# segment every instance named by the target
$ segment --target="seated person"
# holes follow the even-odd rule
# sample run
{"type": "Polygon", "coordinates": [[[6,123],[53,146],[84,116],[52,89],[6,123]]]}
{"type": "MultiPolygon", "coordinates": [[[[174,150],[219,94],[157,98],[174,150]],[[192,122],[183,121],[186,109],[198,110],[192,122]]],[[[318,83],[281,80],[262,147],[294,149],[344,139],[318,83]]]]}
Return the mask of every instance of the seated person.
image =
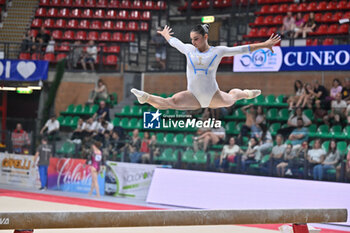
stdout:
{"type": "Polygon", "coordinates": [[[241,169],[243,173],[246,173],[250,165],[258,163],[261,159],[261,157],[258,157],[262,154],[257,153],[258,147],[258,141],[256,138],[252,137],[253,138],[250,138],[246,152],[243,154],[241,164],[241,169]]]}
{"type": "Polygon", "coordinates": [[[104,80],[99,79],[97,83],[97,85],[90,93],[90,94],[89,98],[87,102],[90,104],[94,103],[96,99],[99,100],[107,100],[108,96],[108,92],[105,83],[102,81],[104,80]]]}
{"type": "Polygon", "coordinates": [[[91,40],[88,42],[88,46],[86,49],[85,53],[84,53],[82,61],[82,65],[85,72],[87,70],[86,65],[87,62],[90,65],[91,69],[94,73],[95,69],[94,63],[97,61],[97,49],[96,45],[95,45],[93,40],[91,40]]]}
{"type": "Polygon", "coordinates": [[[243,152],[239,146],[235,144],[235,139],[234,137],[230,137],[228,145],[224,145],[223,149],[220,156],[217,167],[219,167],[219,170],[222,172],[228,168],[229,162],[234,163],[236,162],[237,164],[237,155],[243,153],[243,152]]]}
{"type": "Polygon", "coordinates": [[[297,123],[297,128],[293,130],[289,137],[289,141],[290,139],[292,146],[293,144],[293,150],[295,150],[299,148],[303,142],[308,140],[308,130],[305,126],[304,128],[304,123],[302,119],[303,118],[298,118],[297,123]]]}
{"type": "Polygon", "coordinates": [[[331,112],[328,114],[329,115],[324,117],[324,122],[328,125],[330,125],[330,120],[333,120],[335,124],[343,124],[343,123],[347,116],[346,115],[347,104],[346,101],[342,100],[342,96],[340,92],[336,95],[336,99],[332,101],[331,106],[331,112]]]}
{"type": "Polygon", "coordinates": [[[93,116],[93,118],[102,118],[103,120],[110,121],[110,117],[109,108],[110,107],[106,106],[106,102],[102,100],[103,101],[100,101],[99,107],[97,111],[93,116]]]}
{"type": "Polygon", "coordinates": [[[48,136],[53,136],[53,137],[57,136],[59,132],[60,124],[58,120],[56,119],[56,115],[54,114],[52,114],[50,118],[43,127],[40,132],[41,135],[45,134],[44,133],[48,136]],[[46,132],[44,131],[47,130],[46,132]]]}
{"type": "Polygon", "coordinates": [[[205,132],[198,137],[195,137],[194,148],[195,151],[198,151],[198,142],[201,143],[203,143],[203,151],[207,151],[209,145],[213,145],[225,143],[224,142],[226,134],[225,129],[222,127],[218,128],[213,128],[212,130],[205,132]]]}
{"type": "MultiPolygon", "coordinates": [[[[325,150],[322,148],[321,147],[321,141],[320,139],[316,139],[314,143],[313,149],[312,149],[308,151],[308,157],[307,157],[309,165],[308,167],[310,174],[309,174],[310,176],[313,172],[317,172],[313,170],[315,166],[318,165],[322,164],[325,158],[326,154],[325,150]]],[[[317,175],[315,175],[314,178],[317,178],[317,175]]]]}

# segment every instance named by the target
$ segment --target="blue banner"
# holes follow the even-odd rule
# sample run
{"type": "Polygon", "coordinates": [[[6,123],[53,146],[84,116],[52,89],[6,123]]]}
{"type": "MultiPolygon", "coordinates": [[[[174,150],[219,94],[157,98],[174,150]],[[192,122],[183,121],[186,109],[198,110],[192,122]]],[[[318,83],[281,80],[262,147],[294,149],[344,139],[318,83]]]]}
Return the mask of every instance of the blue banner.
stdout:
{"type": "Polygon", "coordinates": [[[273,47],[274,51],[273,55],[268,49],[260,49],[250,54],[240,55],[236,55],[234,61],[234,72],[257,72],[266,71],[270,72],[277,71],[341,71],[350,70],[350,45],[340,45],[338,46],[314,46],[292,47],[273,47]]]}
{"type": "Polygon", "coordinates": [[[48,70],[49,62],[45,61],[37,61],[17,60],[0,60],[0,80],[11,81],[22,81],[29,82],[33,81],[46,80],[48,75],[48,70]]]}

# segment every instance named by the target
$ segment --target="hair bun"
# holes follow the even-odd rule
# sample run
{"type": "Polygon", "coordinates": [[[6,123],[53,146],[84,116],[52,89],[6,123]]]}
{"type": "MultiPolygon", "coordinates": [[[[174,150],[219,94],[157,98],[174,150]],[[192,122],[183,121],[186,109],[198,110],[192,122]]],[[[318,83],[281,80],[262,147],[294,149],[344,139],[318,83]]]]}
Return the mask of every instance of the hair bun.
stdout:
{"type": "Polygon", "coordinates": [[[210,32],[209,31],[210,25],[208,24],[202,24],[202,26],[206,33],[210,32]]]}

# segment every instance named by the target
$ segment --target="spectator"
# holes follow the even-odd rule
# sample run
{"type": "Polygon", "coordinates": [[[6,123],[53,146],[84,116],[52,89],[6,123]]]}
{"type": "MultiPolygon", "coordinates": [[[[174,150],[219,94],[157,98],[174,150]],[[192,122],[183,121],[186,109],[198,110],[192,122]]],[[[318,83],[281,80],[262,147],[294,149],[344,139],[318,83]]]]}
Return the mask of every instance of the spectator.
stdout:
{"type": "Polygon", "coordinates": [[[82,61],[82,65],[85,72],[87,70],[86,65],[87,62],[90,66],[93,73],[95,70],[94,64],[97,60],[97,49],[96,45],[95,45],[93,40],[90,40],[88,43],[88,47],[86,49],[86,53],[85,51],[82,61]]]}
{"type": "Polygon", "coordinates": [[[287,101],[289,105],[289,110],[292,110],[294,108],[294,104],[296,104],[303,93],[304,89],[303,87],[303,83],[299,80],[296,80],[294,84],[294,88],[295,94],[294,96],[290,96],[287,101]]]}
{"type": "Polygon", "coordinates": [[[112,131],[111,139],[110,140],[109,144],[107,148],[108,149],[108,153],[109,159],[113,161],[117,161],[117,157],[120,150],[124,145],[124,143],[122,143],[120,138],[117,132],[116,131],[112,131]]]}
{"type": "Polygon", "coordinates": [[[23,52],[27,53],[31,52],[31,51],[33,44],[34,39],[30,33],[30,31],[29,29],[23,37],[22,43],[21,46],[21,52],[23,52]]]}
{"type": "Polygon", "coordinates": [[[312,11],[309,15],[309,19],[308,20],[303,28],[303,38],[306,38],[307,34],[307,33],[312,32],[313,32],[316,26],[315,21],[315,16],[313,12],[312,11]]]}
{"type": "Polygon", "coordinates": [[[269,153],[271,149],[273,146],[273,141],[271,133],[268,130],[266,125],[262,124],[261,124],[257,126],[260,130],[260,132],[256,135],[258,140],[258,144],[257,151],[259,157],[262,158],[265,154],[269,153]]]}
{"type": "Polygon", "coordinates": [[[256,110],[252,103],[251,104],[241,108],[242,112],[245,114],[246,118],[245,124],[242,126],[240,134],[238,137],[239,140],[237,141],[241,141],[243,136],[248,136],[250,131],[251,135],[254,135],[258,130],[255,125],[256,125],[256,121],[255,123],[256,117],[256,110]],[[248,112],[247,110],[248,108],[248,112]]]}
{"type": "Polygon", "coordinates": [[[312,104],[314,97],[312,87],[309,83],[306,83],[304,86],[303,94],[300,97],[296,105],[297,109],[298,107],[305,108],[306,104],[309,108],[312,108],[312,104]]]}
{"type": "Polygon", "coordinates": [[[48,42],[46,49],[46,53],[54,53],[55,49],[55,41],[53,37],[54,36],[51,36],[49,41],[48,42]]]}
{"type": "Polygon", "coordinates": [[[194,150],[197,151],[199,150],[199,144],[203,144],[203,151],[207,151],[209,145],[213,145],[220,144],[224,143],[225,137],[226,136],[225,129],[222,127],[218,128],[215,128],[210,131],[205,132],[198,137],[195,137],[194,144],[194,150]]]}
{"type": "Polygon", "coordinates": [[[73,46],[71,48],[68,57],[68,66],[69,70],[72,70],[72,64],[74,69],[75,68],[76,68],[79,61],[82,60],[83,56],[83,47],[81,45],[81,41],[75,41],[73,46]]]}
{"type": "Polygon", "coordinates": [[[99,79],[97,83],[97,85],[90,93],[89,99],[87,100],[88,104],[93,104],[95,101],[95,99],[102,100],[100,99],[107,100],[108,96],[108,93],[107,88],[103,80],[99,79]]]}
{"type": "MultiPolygon", "coordinates": [[[[156,51],[155,54],[156,60],[162,70],[165,70],[166,66],[166,46],[167,42],[161,34],[157,33],[156,35],[152,37],[151,44],[154,44],[155,46],[156,51]]],[[[162,28],[158,26],[157,31],[162,31],[162,28]]]]}
{"type": "Polygon", "coordinates": [[[277,169],[277,165],[278,165],[284,161],[284,153],[286,149],[286,145],[284,144],[283,143],[283,136],[279,134],[276,137],[276,145],[272,147],[272,151],[270,155],[270,158],[268,162],[262,165],[262,172],[264,173],[268,173],[271,171],[273,175],[277,172],[278,175],[277,169]]]}
{"type": "Polygon", "coordinates": [[[333,138],[330,142],[329,149],[329,151],[324,161],[321,163],[315,166],[313,172],[313,178],[316,180],[323,180],[324,174],[328,172],[327,171],[331,169],[335,169],[340,159],[340,155],[338,150],[337,149],[336,141],[333,138]]]}
{"type": "Polygon", "coordinates": [[[342,87],[343,88],[340,81],[338,80],[340,79],[334,79],[332,83],[332,87],[330,91],[330,101],[334,100],[335,98],[336,100],[336,96],[339,92],[341,95],[342,91],[342,87]]]}
{"type": "Polygon", "coordinates": [[[319,84],[318,80],[314,80],[313,83],[313,88],[314,86],[313,93],[313,94],[315,98],[315,103],[320,102],[321,106],[324,108],[329,108],[329,107],[326,100],[328,95],[329,95],[328,91],[324,86],[319,84]]]}
{"type": "Polygon", "coordinates": [[[300,147],[296,146],[296,148],[292,150],[292,154],[296,154],[295,155],[294,159],[289,161],[285,175],[290,176],[295,176],[299,174],[300,172],[300,168],[304,167],[304,172],[305,176],[303,177],[306,177],[307,167],[307,160],[309,148],[309,145],[307,141],[304,141],[300,147]]]}
{"type": "Polygon", "coordinates": [[[243,173],[246,173],[247,171],[247,170],[251,164],[255,164],[259,162],[261,158],[259,153],[257,153],[258,147],[258,140],[255,138],[253,137],[249,139],[248,148],[242,157],[242,164],[241,168],[243,173]]]}
{"type": "Polygon", "coordinates": [[[298,38],[299,36],[303,31],[304,26],[305,22],[302,16],[301,12],[298,12],[296,18],[294,28],[294,38],[298,38]]]}
{"type": "Polygon", "coordinates": [[[327,117],[328,112],[323,107],[322,109],[321,102],[322,101],[316,101],[315,104],[314,113],[313,111],[314,121],[316,122],[320,120],[323,120],[326,115],[327,117]]]}
{"type": "Polygon", "coordinates": [[[284,138],[288,138],[290,134],[297,126],[297,121],[300,117],[302,119],[304,123],[304,127],[306,127],[312,124],[311,120],[303,113],[301,108],[299,107],[300,108],[296,108],[294,114],[290,116],[287,122],[288,125],[289,126],[278,130],[278,132],[280,135],[281,133],[284,138]]]}
{"type": "Polygon", "coordinates": [[[38,48],[37,46],[38,51],[41,51],[41,48],[45,48],[45,47],[50,39],[50,36],[46,31],[44,26],[42,26],[40,30],[35,39],[35,42],[39,44],[37,44],[38,48]]]}
{"type": "Polygon", "coordinates": [[[219,162],[217,166],[221,172],[222,172],[228,169],[229,162],[230,163],[237,163],[237,156],[238,154],[242,154],[243,152],[239,146],[235,144],[235,139],[234,137],[230,137],[228,145],[224,145],[218,162],[219,162]]]}
{"type": "Polygon", "coordinates": [[[342,89],[342,99],[346,101],[350,101],[350,77],[346,77],[348,78],[345,78],[345,84],[343,88],[342,89]]]}
{"type": "Polygon", "coordinates": [[[346,101],[342,100],[342,96],[339,92],[336,96],[336,100],[333,100],[331,106],[331,112],[328,114],[329,115],[324,117],[324,122],[328,125],[330,125],[330,120],[332,120],[333,119],[336,124],[339,124],[343,123],[346,118],[346,113],[347,105],[346,101]]]}
{"type": "Polygon", "coordinates": [[[50,158],[52,157],[53,151],[52,147],[48,143],[47,137],[43,137],[41,141],[41,145],[38,147],[34,157],[34,162],[33,167],[37,166],[38,164],[39,169],[39,173],[41,184],[40,190],[46,190],[47,188],[48,169],[50,158]]]}
{"type": "Polygon", "coordinates": [[[284,17],[283,21],[283,25],[281,29],[281,35],[287,38],[292,38],[293,36],[293,29],[295,24],[295,20],[293,16],[292,17],[292,12],[289,11],[285,17],[284,17]]]}
{"type": "Polygon", "coordinates": [[[155,134],[154,133],[151,137],[151,138],[148,145],[150,153],[144,153],[142,156],[142,163],[149,163],[151,160],[150,156],[151,152],[153,154],[153,158],[159,156],[160,154],[160,150],[158,146],[157,148],[157,139],[155,134]]]}
{"type": "Polygon", "coordinates": [[[110,121],[110,114],[109,110],[110,111],[108,106],[106,106],[106,102],[103,100],[101,101],[100,102],[99,107],[97,111],[93,116],[93,118],[99,117],[97,118],[102,118],[103,120],[110,121]]]}
{"type": "Polygon", "coordinates": [[[322,148],[321,147],[321,140],[319,139],[315,139],[313,149],[309,150],[308,153],[308,158],[307,156],[309,166],[308,167],[310,173],[311,171],[314,175],[314,179],[316,179],[318,178],[318,174],[315,175],[315,172],[314,167],[317,165],[321,165],[325,159],[326,151],[322,148]]]}
{"type": "Polygon", "coordinates": [[[303,142],[308,140],[308,130],[305,126],[304,128],[304,123],[302,118],[298,118],[297,123],[297,128],[293,130],[289,137],[289,141],[290,139],[292,146],[293,144],[293,150],[294,150],[300,147],[303,142]]]}
{"type": "Polygon", "coordinates": [[[83,140],[84,136],[84,132],[83,134],[84,129],[86,126],[86,124],[82,118],[79,118],[77,125],[77,127],[73,132],[71,139],[71,140],[80,139],[78,140],[83,140]]]}
{"type": "Polygon", "coordinates": [[[266,124],[266,117],[264,112],[262,106],[258,106],[256,110],[256,119],[255,121],[256,125],[262,124],[266,124]]]}
{"type": "Polygon", "coordinates": [[[142,155],[142,154],[140,151],[141,144],[141,140],[139,136],[139,130],[135,129],[133,132],[133,133],[130,144],[129,145],[129,158],[131,163],[136,163],[140,162],[142,155]]]}
{"type": "Polygon", "coordinates": [[[140,152],[142,153],[141,159],[142,163],[145,163],[146,159],[148,162],[150,158],[150,144],[151,140],[150,137],[149,132],[144,132],[144,134],[143,138],[141,142],[140,152]]]}
{"type": "MultiPolygon", "coordinates": [[[[292,163],[294,162],[295,158],[295,153],[292,153],[292,146],[291,144],[287,144],[284,148],[286,149],[283,151],[282,158],[281,156],[282,161],[276,165],[276,172],[277,176],[282,177],[284,177],[286,172],[286,168],[289,167],[290,167],[289,174],[293,174],[291,172],[291,168],[293,167],[292,163]]],[[[283,150],[281,150],[281,147],[282,146],[278,147],[277,154],[274,154],[274,158],[275,157],[279,158],[278,153],[283,150]]],[[[277,139],[276,137],[276,141],[277,143],[277,139]]],[[[278,143],[277,144],[278,146],[278,143]]]]}
{"type": "Polygon", "coordinates": [[[17,123],[16,128],[12,133],[11,136],[12,145],[13,153],[20,154],[24,154],[26,150],[27,154],[28,153],[28,149],[27,151],[25,147],[30,145],[30,140],[27,132],[23,130],[22,125],[19,123],[17,123]]]}
{"type": "Polygon", "coordinates": [[[83,127],[83,133],[84,137],[87,137],[92,136],[96,134],[97,134],[98,128],[98,122],[92,117],[90,118],[86,121],[85,127],[83,127]]]}
{"type": "MultiPolygon", "coordinates": [[[[345,177],[345,178],[350,179],[350,151],[349,149],[346,157],[345,167],[344,169],[345,175],[344,173],[345,177]]],[[[343,169],[342,167],[342,163],[340,164],[336,167],[336,179],[337,181],[341,181],[340,179],[344,177],[341,177],[342,169],[343,169]]]]}
{"type": "Polygon", "coordinates": [[[51,137],[54,137],[58,135],[60,126],[59,122],[56,118],[56,115],[54,114],[52,114],[50,118],[46,123],[42,129],[41,128],[40,134],[42,134],[42,136],[47,128],[46,136],[47,135],[51,137]]]}

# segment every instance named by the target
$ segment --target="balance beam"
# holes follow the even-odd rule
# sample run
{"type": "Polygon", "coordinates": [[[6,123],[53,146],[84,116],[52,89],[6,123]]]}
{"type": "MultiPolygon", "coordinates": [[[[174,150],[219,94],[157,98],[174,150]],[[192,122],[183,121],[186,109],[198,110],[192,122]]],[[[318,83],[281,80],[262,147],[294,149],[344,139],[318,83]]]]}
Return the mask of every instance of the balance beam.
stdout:
{"type": "Polygon", "coordinates": [[[159,226],[175,226],[198,225],[221,225],[246,224],[304,223],[347,222],[347,209],[341,209],[260,209],[258,210],[158,210],[124,211],[77,212],[10,212],[8,213],[0,212],[0,229],[39,229],[62,228],[85,228],[108,227],[136,227],[159,226]]]}

